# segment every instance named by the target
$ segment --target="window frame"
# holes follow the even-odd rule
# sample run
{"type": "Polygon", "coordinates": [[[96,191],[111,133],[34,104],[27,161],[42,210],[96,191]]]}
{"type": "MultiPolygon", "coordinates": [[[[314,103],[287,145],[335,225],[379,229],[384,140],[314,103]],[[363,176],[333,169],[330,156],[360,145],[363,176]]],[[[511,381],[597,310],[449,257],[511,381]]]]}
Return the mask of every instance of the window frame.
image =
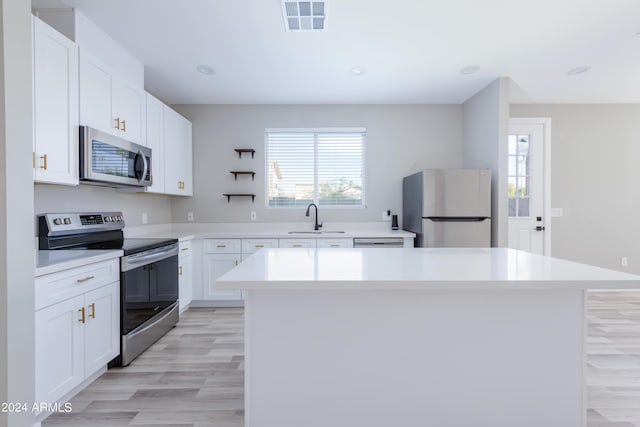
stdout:
{"type": "Polygon", "coordinates": [[[264,188],[265,200],[265,208],[270,209],[282,210],[293,209],[299,210],[302,206],[269,206],[269,165],[268,148],[269,134],[284,133],[302,133],[313,134],[314,138],[314,156],[313,160],[314,166],[314,198],[312,202],[322,209],[335,209],[339,210],[346,209],[366,209],[366,128],[362,127],[347,127],[343,128],[265,128],[264,137],[264,142],[265,152],[264,156],[265,172],[264,188]],[[318,146],[317,134],[329,134],[331,133],[358,133],[362,134],[362,157],[361,161],[362,175],[362,203],[358,205],[320,205],[318,196],[319,192],[318,179],[318,146]]]}

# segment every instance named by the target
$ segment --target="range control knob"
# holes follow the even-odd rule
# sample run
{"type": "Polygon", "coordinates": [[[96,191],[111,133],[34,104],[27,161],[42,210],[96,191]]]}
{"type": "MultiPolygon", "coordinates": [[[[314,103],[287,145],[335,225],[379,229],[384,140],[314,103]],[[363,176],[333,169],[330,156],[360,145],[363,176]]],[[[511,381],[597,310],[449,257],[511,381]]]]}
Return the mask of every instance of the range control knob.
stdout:
{"type": "Polygon", "coordinates": [[[114,219],[113,218],[112,216],[105,216],[105,222],[110,222],[114,219]]]}
{"type": "Polygon", "coordinates": [[[57,225],[61,225],[62,223],[62,219],[60,218],[55,218],[53,221],[54,224],[57,225]]]}
{"type": "Polygon", "coordinates": [[[64,219],[64,224],[71,224],[71,218],[67,217],[65,218],[64,219]]]}

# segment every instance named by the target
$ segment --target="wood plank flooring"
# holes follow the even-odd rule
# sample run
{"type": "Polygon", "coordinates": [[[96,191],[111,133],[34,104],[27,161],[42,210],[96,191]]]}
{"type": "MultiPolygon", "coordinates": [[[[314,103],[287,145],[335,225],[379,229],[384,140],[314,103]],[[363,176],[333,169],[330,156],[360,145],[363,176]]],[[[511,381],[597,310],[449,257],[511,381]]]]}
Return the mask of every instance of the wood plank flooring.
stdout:
{"type": "MultiPolygon", "coordinates": [[[[129,367],[110,370],[71,400],[73,411],[68,414],[55,414],[43,421],[43,426],[74,426],[239,427],[244,425],[243,391],[244,371],[243,308],[197,309],[186,310],[177,326],[137,359],[129,367]]],[[[640,292],[590,293],[588,304],[588,427],[640,427],[640,292]]]]}

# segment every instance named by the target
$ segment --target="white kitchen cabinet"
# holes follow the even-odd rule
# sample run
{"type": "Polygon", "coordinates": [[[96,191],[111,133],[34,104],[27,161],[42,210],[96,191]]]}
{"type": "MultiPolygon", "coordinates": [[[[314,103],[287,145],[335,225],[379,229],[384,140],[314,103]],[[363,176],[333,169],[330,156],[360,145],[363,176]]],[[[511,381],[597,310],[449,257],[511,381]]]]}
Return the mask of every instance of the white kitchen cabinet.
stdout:
{"type": "Polygon", "coordinates": [[[284,248],[316,248],[316,239],[298,239],[292,238],[294,239],[279,239],[279,247],[284,248]]]}
{"type": "Polygon", "coordinates": [[[87,293],[84,296],[85,318],[84,330],[85,336],[85,355],[84,374],[86,378],[106,365],[120,353],[120,285],[116,282],[87,293]]]}
{"type": "Polygon", "coordinates": [[[211,300],[241,300],[242,295],[240,290],[220,290],[216,289],[216,280],[225,273],[233,268],[241,262],[241,254],[231,254],[217,253],[215,254],[203,254],[203,261],[204,285],[204,298],[211,300]]]}
{"type": "Polygon", "coordinates": [[[242,239],[242,254],[250,254],[264,248],[279,248],[279,243],[278,239],[256,238],[258,239],[242,239]]]}
{"type": "Polygon", "coordinates": [[[84,297],[81,295],[35,312],[35,373],[36,387],[35,402],[55,402],[78,385],[84,380],[84,356],[85,342],[84,326],[81,322],[81,310],[84,306],[84,297]]]}
{"type": "Polygon", "coordinates": [[[139,144],[144,144],[146,140],[146,96],[144,90],[128,82],[120,77],[103,62],[86,51],[81,49],[79,57],[80,69],[79,75],[81,100],[80,105],[80,124],[86,125],[139,144]]]}
{"type": "Polygon", "coordinates": [[[78,48],[76,44],[36,17],[33,17],[33,89],[34,119],[33,158],[34,180],[38,182],[69,185],[78,185],[78,141],[79,107],[78,84],[78,48]]]}
{"type": "Polygon", "coordinates": [[[112,273],[118,269],[118,258],[37,277],[35,281],[36,310],[35,315],[35,364],[36,402],[56,402],[100,369],[120,353],[120,286],[118,276],[112,273]]]}
{"type": "Polygon", "coordinates": [[[182,242],[180,245],[179,259],[178,261],[179,265],[178,269],[179,277],[179,309],[181,312],[187,309],[192,300],[193,293],[192,272],[192,253],[191,242],[182,242]]]}
{"type": "Polygon", "coordinates": [[[347,238],[319,238],[316,242],[316,248],[353,248],[353,239],[347,238]]]}
{"type": "Polygon", "coordinates": [[[152,160],[151,164],[152,178],[152,185],[147,187],[144,191],[155,193],[164,193],[165,189],[165,181],[164,177],[165,173],[164,133],[163,114],[164,104],[158,99],[147,93],[146,96],[146,146],[152,150],[152,160]]]}
{"type": "Polygon", "coordinates": [[[205,239],[203,246],[203,253],[231,253],[240,254],[242,251],[242,245],[240,239],[205,239]]]}
{"type": "Polygon", "coordinates": [[[163,107],[164,145],[165,162],[164,166],[165,174],[165,193],[174,195],[189,196],[193,195],[192,151],[192,124],[186,119],[166,105],[163,107]]]}

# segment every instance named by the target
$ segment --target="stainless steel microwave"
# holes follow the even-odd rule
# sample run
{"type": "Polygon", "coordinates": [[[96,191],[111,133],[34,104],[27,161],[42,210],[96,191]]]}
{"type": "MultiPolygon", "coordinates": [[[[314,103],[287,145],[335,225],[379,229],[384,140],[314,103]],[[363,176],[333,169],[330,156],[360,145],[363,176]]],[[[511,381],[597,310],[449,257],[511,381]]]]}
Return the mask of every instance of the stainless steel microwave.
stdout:
{"type": "Polygon", "coordinates": [[[151,149],[125,140],[87,126],[80,126],[80,180],[89,183],[112,184],[142,187],[151,185],[151,149]]]}

